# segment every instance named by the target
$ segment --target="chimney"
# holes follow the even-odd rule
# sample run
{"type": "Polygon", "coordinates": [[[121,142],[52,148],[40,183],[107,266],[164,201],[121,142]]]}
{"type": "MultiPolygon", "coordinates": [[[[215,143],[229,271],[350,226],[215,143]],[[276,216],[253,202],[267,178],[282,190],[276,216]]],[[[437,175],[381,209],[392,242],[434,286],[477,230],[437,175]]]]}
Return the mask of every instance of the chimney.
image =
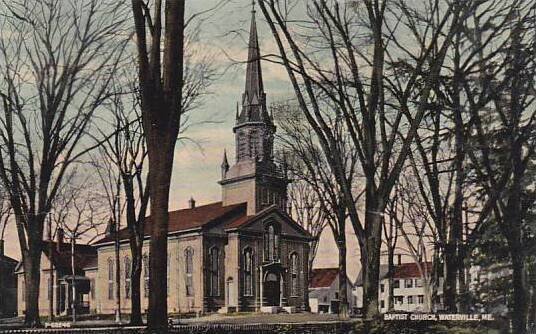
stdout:
{"type": "Polygon", "coordinates": [[[4,256],[4,240],[2,240],[4,239],[0,240],[0,256],[4,256]]]}
{"type": "Polygon", "coordinates": [[[189,208],[191,209],[195,208],[195,205],[196,203],[193,197],[192,196],[188,202],[189,204],[189,208]]]}
{"type": "Polygon", "coordinates": [[[401,260],[402,255],[401,254],[397,254],[397,263],[395,264],[400,265],[401,265],[402,261],[401,260]]]}
{"type": "Polygon", "coordinates": [[[61,250],[61,245],[64,241],[64,230],[62,228],[58,228],[57,233],[57,243],[56,245],[58,254],[61,250]]]}

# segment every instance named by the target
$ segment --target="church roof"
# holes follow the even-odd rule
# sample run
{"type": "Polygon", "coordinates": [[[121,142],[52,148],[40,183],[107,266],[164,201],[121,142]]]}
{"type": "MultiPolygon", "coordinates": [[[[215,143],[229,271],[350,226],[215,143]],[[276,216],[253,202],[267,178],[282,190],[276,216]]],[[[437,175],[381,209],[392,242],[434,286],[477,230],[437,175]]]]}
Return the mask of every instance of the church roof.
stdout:
{"type": "MultiPolygon", "coordinates": [[[[193,208],[182,209],[169,212],[169,220],[168,233],[172,234],[174,233],[187,231],[211,227],[218,224],[222,225],[226,231],[238,229],[271,213],[276,211],[289,221],[293,227],[306,237],[310,234],[291,219],[289,216],[277,209],[275,205],[269,207],[261,211],[254,215],[246,215],[247,203],[223,206],[221,201],[213,203],[193,208]]],[[[108,235],[92,244],[97,246],[115,241],[113,235],[108,235]]],[[[124,228],[119,231],[120,240],[125,240],[129,238],[129,232],[127,228],[124,228]]],[[[146,217],[145,230],[145,236],[150,236],[150,231],[151,217],[146,217]]]]}
{"type": "MultiPolygon", "coordinates": [[[[169,212],[169,218],[168,233],[171,233],[197,229],[220,222],[229,223],[241,217],[244,217],[246,213],[246,203],[233,205],[223,206],[221,201],[192,208],[187,208],[169,212]]],[[[112,236],[107,236],[94,243],[97,245],[112,242],[115,238],[112,236]]],[[[129,238],[129,232],[127,228],[124,228],[119,231],[120,239],[124,240],[129,238]]],[[[145,236],[150,235],[151,216],[146,218],[145,227],[145,236]]]]}

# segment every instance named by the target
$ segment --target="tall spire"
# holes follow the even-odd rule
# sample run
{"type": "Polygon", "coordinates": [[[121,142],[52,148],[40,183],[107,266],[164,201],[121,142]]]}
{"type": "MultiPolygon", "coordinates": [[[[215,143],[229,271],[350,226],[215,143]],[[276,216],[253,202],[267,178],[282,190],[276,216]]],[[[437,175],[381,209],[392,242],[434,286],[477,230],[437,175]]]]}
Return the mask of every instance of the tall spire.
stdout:
{"type": "Polygon", "coordinates": [[[266,104],[262,76],[260,51],[258,37],[255,14],[255,1],[252,1],[251,22],[250,27],[248,47],[248,56],[246,74],[245,90],[243,95],[242,106],[242,112],[239,121],[240,123],[250,121],[264,121],[268,119],[266,111],[266,104]]]}
{"type": "Polygon", "coordinates": [[[248,47],[248,58],[246,76],[245,92],[251,102],[255,96],[259,100],[264,92],[263,87],[261,66],[260,59],[260,53],[255,15],[255,3],[253,0],[252,7],[252,14],[248,47]]]}

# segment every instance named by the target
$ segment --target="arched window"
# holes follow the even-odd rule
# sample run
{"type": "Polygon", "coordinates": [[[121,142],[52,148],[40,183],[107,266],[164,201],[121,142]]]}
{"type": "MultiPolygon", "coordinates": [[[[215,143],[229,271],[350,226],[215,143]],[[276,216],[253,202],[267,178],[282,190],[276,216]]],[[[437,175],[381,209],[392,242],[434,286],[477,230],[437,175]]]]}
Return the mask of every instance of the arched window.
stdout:
{"type": "Polygon", "coordinates": [[[146,253],[143,256],[143,260],[144,278],[144,296],[147,297],[149,296],[149,258],[146,253]]]}
{"type": "Polygon", "coordinates": [[[194,294],[193,279],[193,250],[191,247],[187,247],[184,253],[185,261],[185,272],[186,292],[186,296],[193,296],[194,294]]]}
{"type": "Polygon", "coordinates": [[[128,256],[124,258],[125,278],[125,297],[126,299],[130,299],[131,291],[131,261],[129,257],[128,256]]]}
{"type": "Polygon", "coordinates": [[[274,225],[275,224],[270,224],[266,226],[264,236],[264,246],[265,252],[264,256],[266,261],[274,261],[278,260],[279,256],[279,247],[278,242],[279,244],[278,235],[278,231],[274,225]]]}
{"type": "Polygon", "coordinates": [[[299,280],[298,282],[299,274],[299,259],[297,254],[296,253],[292,253],[290,257],[290,270],[291,292],[291,296],[298,296],[299,294],[298,288],[299,286],[299,280]]]}
{"type": "Polygon", "coordinates": [[[114,263],[112,259],[110,257],[108,260],[108,298],[109,300],[113,300],[114,298],[114,263]]]}
{"type": "Polygon", "coordinates": [[[244,276],[244,296],[252,296],[253,294],[253,266],[252,251],[249,247],[244,250],[243,260],[244,276]]]}
{"type": "Polygon", "coordinates": [[[209,254],[209,291],[211,296],[219,296],[219,275],[220,277],[219,269],[220,271],[219,264],[219,250],[216,246],[210,249],[209,254]]]}

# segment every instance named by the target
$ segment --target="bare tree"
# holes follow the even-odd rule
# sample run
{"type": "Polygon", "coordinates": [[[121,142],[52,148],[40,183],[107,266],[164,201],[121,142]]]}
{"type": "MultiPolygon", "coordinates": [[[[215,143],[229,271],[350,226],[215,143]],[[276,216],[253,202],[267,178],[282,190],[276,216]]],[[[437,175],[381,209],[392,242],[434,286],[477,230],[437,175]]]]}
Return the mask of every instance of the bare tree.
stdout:
{"type": "Polygon", "coordinates": [[[160,279],[167,276],[167,245],[169,192],[175,145],[180,128],[184,83],[184,41],[185,19],[185,1],[156,0],[153,4],[153,14],[143,0],[132,0],[132,7],[134,18],[138,60],[138,71],[141,101],[141,111],[150,167],[149,169],[151,225],[150,266],[148,327],[154,330],[167,331],[167,280],[160,279]]]}
{"type": "Polygon", "coordinates": [[[483,190],[484,198],[477,225],[469,237],[469,241],[478,237],[485,226],[485,222],[493,218],[498,222],[501,232],[506,240],[511,261],[513,296],[512,323],[514,333],[525,333],[527,321],[527,305],[526,266],[527,254],[525,248],[524,225],[531,200],[526,198],[525,187],[531,177],[527,167],[534,159],[536,147],[534,131],[534,121],[536,117],[536,98],[535,93],[536,63],[535,9],[533,3],[528,1],[515,2],[512,14],[507,18],[509,23],[506,40],[507,46],[491,58],[482,46],[487,34],[486,26],[475,24],[475,47],[479,50],[478,57],[484,63],[479,66],[476,78],[467,78],[464,82],[463,89],[467,107],[473,120],[472,129],[472,141],[468,154],[474,166],[475,178],[483,190]]]}
{"type": "MultiPolygon", "coordinates": [[[[98,129],[99,135],[95,137],[95,141],[102,141],[103,145],[99,149],[100,155],[93,159],[99,172],[99,178],[107,195],[114,222],[120,221],[117,207],[124,208],[132,257],[131,276],[131,310],[130,323],[134,325],[142,325],[140,284],[142,265],[142,251],[145,234],[145,220],[150,197],[147,167],[147,148],[142,119],[140,95],[137,81],[126,68],[114,84],[116,94],[109,105],[111,117],[105,117],[113,129],[98,129]],[[125,195],[125,203],[119,203],[119,192],[125,195]],[[112,136],[107,135],[112,132],[112,136]]],[[[190,112],[202,106],[211,86],[218,77],[218,73],[214,65],[213,55],[201,49],[198,44],[203,20],[199,20],[195,26],[190,27],[186,33],[185,40],[183,92],[181,102],[180,134],[184,134],[192,124],[189,117],[190,112]]]]}
{"type": "Polygon", "coordinates": [[[445,56],[453,35],[472,3],[457,1],[446,3],[439,1],[428,1],[424,4],[402,1],[385,1],[345,2],[321,0],[293,3],[286,1],[264,0],[259,3],[278,47],[279,54],[270,59],[283,65],[287,71],[302,111],[313,130],[332,170],[335,179],[345,197],[344,202],[359,242],[364,279],[364,310],[368,320],[378,315],[378,290],[382,218],[390,193],[400,173],[420,123],[426,110],[433,86],[438,79],[445,56]],[[326,119],[325,105],[331,106],[343,122],[365,177],[365,209],[363,223],[360,219],[351,185],[346,181],[343,157],[334,138],[333,131],[326,119]],[[297,7],[305,7],[304,14],[298,17],[291,15],[297,7]],[[405,72],[399,68],[400,59],[408,65],[405,72]],[[407,45],[418,46],[410,49],[407,45]]]}
{"type": "Polygon", "coordinates": [[[419,188],[413,174],[410,172],[404,174],[395,187],[395,193],[396,203],[394,200],[389,207],[389,219],[392,220],[403,239],[403,245],[399,245],[397,248],[399,252],[404,253],[412,258],[419,272],[424,293],[424,312],[430,312],[435,311],[437,298],[436,299],[439,280],[435,267],[439,264],[437,260],[437,248],[433,246],[437,245],[437,232],[425,205],[423,205],[419,195],[419,188]]]}
{"type": "Polygon", "coordinates": [[[115,1],[101,0],[75,1],[44,0],[40,2],[21,0],[4,2],[1,10],[2,22],[0,41],[0,94],[1,98],[0,131],[0,178],[8,191],[15,218],[24,267],[25,283],[25,325],[32,327],[40,325],[38,305],[41,255],[44,222],[66,174],[70,166],[94,146],[85,140],[86,134],[91,129],[94,113],[108,96],[108,86],[118,64],[126,41],[122,29],[126,16],[123,5],[115,1]]]}
{"type": "Polygon", "coordinates": [[[78,306],[77,280],[76,276],[80,274],[76,269],[77,256],[76,249],[77,239],[88,245],[102,234],[103,226],[106,220],[107,208],[105,204],[104,198],[98,188],[92,185],[93,175],[81,175],[81,172],[75,169],[69,178],[69,182],[62,186],[53,204],[53,220],[55,224],[55,230],[61,229],[70,240],[71,248],[70,254],[71,258],[71,272],[70,283],[71,293],[70,308],[73,322],[77,321],[77,314],[78,306]]]}
{"type": "MultiPolygon", "coordinates": [[[[316,140],[312,129],[304,120],[298,106],[290,104],[282,104],[277,107],[274,114],[280,128],[279,140],[281,146],[285,153],[285,159],[293,179],[297,179],[306,190],[303,191],[316,200],[322,225],[318,226],[317,232],[319,237],[324,225],[329,227],[334,237],[338,251],[339,287],[340,305],[339,314],[344,317],[348,316],[348,295],[346,221],[348,217],[343,195],[327,161],[316,140]]],[[[347,172],[345,176],[347,182],[357,187],[357,155],[348,148],[348,139],[343,133],[340,120],[334,119],[330,124],[335,133],[339,151],[344,155],[344,167],[347,172]]],[[[362,192],[354,197],[357,201],[362,192]]],[[[303,205],[303,202],[296,205],[303,205]]]]}
{"type": "MultiPolygon", "coordinates": [[[[100,182],[104,188],[111,216],[110,221],[116,224],[120,221],[120,216],[124,209],[129,238],[130,249],[132,257],[131,274],[131,286],[124,289],[130,289],[131,298],[131,310],[130,323],[134,325],[143,325],[141,311],[141,296],[140,285],[142,265],[142,251],[145,234],[145,221],[149,200],[149,194],[146,169],[147,152],[140,111],[139,101],[135,81],[127,80],[122,87],[118,84],[116,88],[117,94],[111,101],[110,106],[111,116],[108,123],[112,126],[114,135],[105,140],[99,150],[99,154],[93,159],[100,182]],[[125,203],[121,203],[120,194],[123,193],[125,203]]],[[[106,137],[107,128],[99,130],[101,137],[106,137]]],[[[117,233],[120,227],[114,225],[112,234],[117,233]]],[[[119,290],[120,285],[116,285],[119,290]]],[[[119,263],[115,266],[119,267],[119,263]]]]}
{"type": "MultiPolygon", "coordinates": [[[[310,249],[308,261],[309,265],[309,277],[311,277],[312,267],[317,253],[320,237],[322,232],[326,226],[326,220],[324,211],[319,204],[319,200],[316,192],[312,191],[308,183],[297,173],[292,172],[291,178],[292,182],[289,189],[288,199],[291,213],[296,222],[309,232],[311,236],[310,249]]],[[[293,167],[290,167],[290,171],[293,171],[293,167]]],[[[302,173],[307,175],[307,172],[302,173]]],[[[309,178],[309,176],[304,177],[309,178]]]]}
{"type": "Polygon", "coordinates": [[[3,189],[1,182],[0,183],[0,240],[3,248],[4,239],[6,228],[11,217],[13,212],[9,200],[6,195],[6,193],[3,189]]]}

